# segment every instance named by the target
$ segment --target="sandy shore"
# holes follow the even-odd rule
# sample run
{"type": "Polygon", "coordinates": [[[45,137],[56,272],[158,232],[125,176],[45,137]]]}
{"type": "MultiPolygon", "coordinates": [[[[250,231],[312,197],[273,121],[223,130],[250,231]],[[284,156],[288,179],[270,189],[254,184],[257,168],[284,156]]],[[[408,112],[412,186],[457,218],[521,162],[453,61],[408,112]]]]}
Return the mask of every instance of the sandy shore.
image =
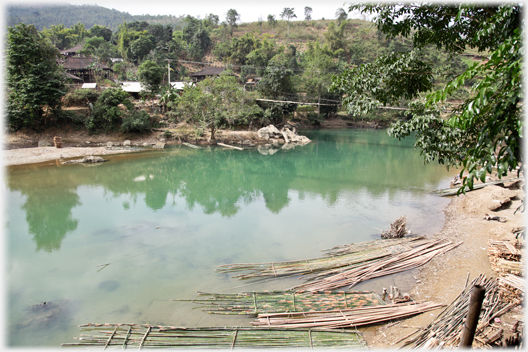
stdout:
{"type": "MultiPolygon", "coordinates": [[[[459,247],[445,254],[437,256],[421,268],[419,274],[415,277],[416,284],[410,293],[413,300],[425,300],[448,305],[457,297],[464,288],[468,274],[470,281],[479,275],[484,274],[488,277],[497,277],[497,273],[492,270],[488,255],[488,243],[489,239],[500,240],[515,240],[515,235],[511,232],[515,227],[525,226],[524,215],[520,210],[514,215],[516,209],[521,205],[521,200],[524,196],[522,190],[513,185],[510,189],[497,186],[490,186],[458,196],[453,196],[450,204],[445,210],[446,221],[440,233],[436,234],[434,238],[445,238],[456,242],[464,241],[459,247]],[[489,206],[494,200],[499,199],[506,193],[518,195],[509,207],[498,211],[490,211],[489,206]],[[485,214],[504,217],[507,222],[490,221],[484,220],[485,214]]],[[[387,328],[388,324],[378,327],[372,327],[362,330],[369,347],[377,349],[396,349],[404,343],[394,343],[418,328],[427,326],[443,309],[433,311],[403,320],[387,328]]],[[[515,309],[501,319],[506,335],[516,320],[524,320],[523,312],[515,309]]]]}
{"type": "Polygon", "coordinates": [[[132,152],[132,150],[122,149],[115,149],[104,147],[67,147],[63,148],[47,147],[36,147],[34,148],[25,148],[6,150],[2,150],[4,166],[28,164],[37,163],[54,160],[67,159],[92,155],[100,156],[132,152]]]}

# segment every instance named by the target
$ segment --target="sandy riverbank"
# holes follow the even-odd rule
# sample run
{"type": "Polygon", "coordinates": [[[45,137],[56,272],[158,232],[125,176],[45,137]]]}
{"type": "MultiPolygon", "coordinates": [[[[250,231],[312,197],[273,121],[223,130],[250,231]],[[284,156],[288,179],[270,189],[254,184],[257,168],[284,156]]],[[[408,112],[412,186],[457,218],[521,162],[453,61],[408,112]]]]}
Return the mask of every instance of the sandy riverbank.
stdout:
{"type": "MultiPolygon", "coordinates": [[[[422,267],[416,278],[416,284],[410,293],[414,300],[427,300],[448,305],[464,290],[468,272],[470,276],[470,281],[480,274],[484,274],[488,277],[498,275],[492,270],[488,255],[488,243],[489,239],[500,240],[513,240],[516,236],[511,232],[515,227],[525,226],[524,215],[520,210],[514,215],[516,209],[520,206],[524,193],[513,184],[509,189],[498,186],[490,186],[459,196],[453,196],[450,204],[445,210],[446,221],[440,233],[433,236],[456,241],[463,241],[463,244],[448,253],[434,257],[431,261],[422,267]],[[517,197],[508,208],[493,212],[489,210],[489,205],[496,199],[500,198],[506,192],[515,192],[517,197]],[[507,222],[490,221],[484,220],[485,214],[504,217],[507,222]]],[[[426,327],[443,309],[433,311],[403,320],[394,325],[387,324],[377,327],[372,327],[362,330],[369,346],[376,349],[396,349],[404,343],[394,344],[400,339],[412,332],[418,327],[426,327]]],[[[501,319],[505,336],[511,330],[515,321],[520,320],[524,321],[524,315],[522,311],[514,310],[501,319]]]]}
{"type": "Polygon", "coordinates": [[[92,155],[101,156],[113,154],[127,153],[133,150],[121,149],[113,149],[105,147],[67,147],[63,148],[47,147],[36,147],[34,148],[25,148],[6,150],[2,150],[4,166],[18,165],[36,163],[54,160],[57,160],[81,157],[92,155]]]}

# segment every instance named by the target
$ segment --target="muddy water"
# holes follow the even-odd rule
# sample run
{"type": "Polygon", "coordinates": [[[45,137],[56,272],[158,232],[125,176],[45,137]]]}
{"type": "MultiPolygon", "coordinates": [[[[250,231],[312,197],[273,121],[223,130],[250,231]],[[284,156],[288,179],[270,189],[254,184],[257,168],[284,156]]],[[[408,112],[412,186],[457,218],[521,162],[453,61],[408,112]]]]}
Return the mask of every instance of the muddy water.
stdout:
{"type": "MultiPolygon", "coordinates": [[[[447,187],[454,174],[437,165],[424,165],[422,157],[412,147],[412,141],[399,141],[388,138],[384,131],[333,130],[306,133],[314,142],[306,146],[279,150],[271,155],[262,155],[257,149],[235,150],[219,148],[190,149],[186,147],[173,147],[163,151],[128,155],[108,156],[109,162],[96,166],[44,164],[39,166],[20,166],[8,168],[5,180],[6,228],[6,317],[7,345],[21,347],[56,347],[80,334],[76,325],[87,323],[142,323],[185,326],[220,326],[249,325],[250,317],[208,315],[194,308],[193,304],[170,299],[196,298],[196,291],[215,292],[234,292],[267,289],[286,289],[300,282],[295,278],[250,285],[214,271],[216,265],[240,262],[263,262],[311,258],[320,255],[320,250],[343,244],[376,239],[398,216],[407,215],[412,233],[429,235],[440,231],[444,220],[442,211],[449,201],[430,194],[433,189],[447,187]]],[[[413,272],[361,283],[354,289],[381,291],[382,287],[395,285],[404,290],[411,287],[413,272]]]]}

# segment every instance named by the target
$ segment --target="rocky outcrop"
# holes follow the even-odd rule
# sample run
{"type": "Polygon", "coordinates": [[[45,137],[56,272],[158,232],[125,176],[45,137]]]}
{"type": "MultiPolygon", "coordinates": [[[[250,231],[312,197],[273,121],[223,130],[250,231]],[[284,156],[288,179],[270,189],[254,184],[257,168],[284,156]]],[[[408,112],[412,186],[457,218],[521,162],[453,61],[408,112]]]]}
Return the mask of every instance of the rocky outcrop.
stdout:
{"type": "Polygon", "coordinates": [[[89,163],[98,163],[107,161],[108,160],[101,158],[103,157],[95,156],[87,156],[81,159],[67,161],[60,163],[63,164],[70,164],[89,163]]]}
{"type": "Polygon", "coordinates": [[[311,140],[305,136],[298,135],[295,128],[290,129],[290,128],[286,126],[279,131],[274,125],[269,125],[258,130],[257,135],[260,139],[269,140],[274,144],[279,144],[281,139],[286,143],[306,144],[311,142],[311,140]]]}

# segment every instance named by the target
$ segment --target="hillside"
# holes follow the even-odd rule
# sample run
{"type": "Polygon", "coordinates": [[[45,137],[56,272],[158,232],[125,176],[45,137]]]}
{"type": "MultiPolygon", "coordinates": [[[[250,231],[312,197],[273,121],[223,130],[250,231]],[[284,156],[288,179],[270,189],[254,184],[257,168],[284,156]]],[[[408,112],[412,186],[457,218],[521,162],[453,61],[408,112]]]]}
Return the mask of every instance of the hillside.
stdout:
{"type": "Polygon", "coordinates": [[[52,25],[62,24],[67,28],[79,22],[84,23],[86,29],[90,29],[95,24],[105,26],[113,31],[117,30],[119,25],[124,22],[145,21],[154,24],[170,25],[176,28],[182,21],[183,18],[171,15],[137,15],[133,16],[128,13],[93,5],[43,5],[34,4],[32,5],[10,5],[6,6],[6,26],[13,26],[21,22],[27,24],[33,24],[40,32],[44,27],[48,28],[52,25]]]}

